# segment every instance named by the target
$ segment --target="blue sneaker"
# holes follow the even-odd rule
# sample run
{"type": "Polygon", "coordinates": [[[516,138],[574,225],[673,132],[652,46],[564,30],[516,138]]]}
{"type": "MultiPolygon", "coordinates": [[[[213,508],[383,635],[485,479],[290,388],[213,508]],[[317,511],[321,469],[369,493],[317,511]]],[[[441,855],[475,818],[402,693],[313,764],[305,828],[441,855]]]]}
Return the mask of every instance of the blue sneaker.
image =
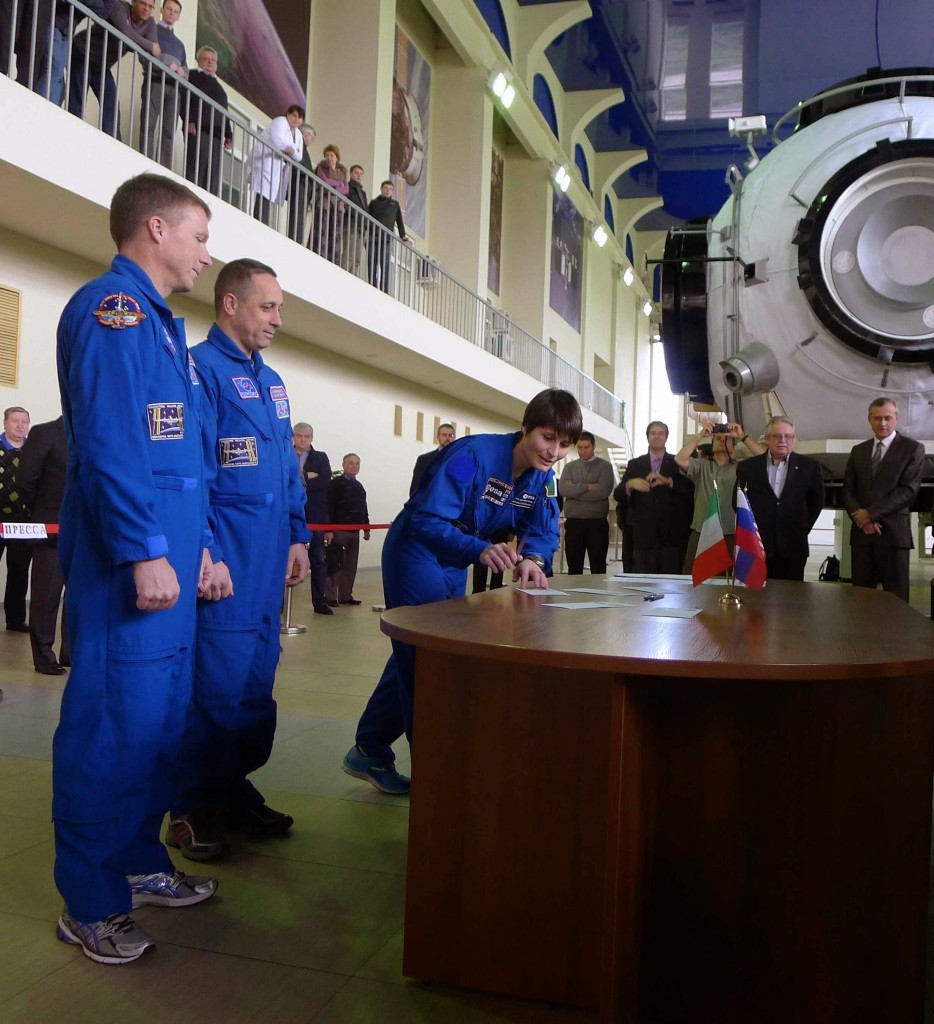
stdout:
{"type": "Polygon", "coordinates": [[[196,904],[211,897],[217,891],[218,881],[213,878],[188,875],[181,871],[176,870],[173,874],[167,872],[128,876],[132,894],[132,907],[136,908],[145,905],[173,907],[183,907],[196,904]]]}
{"type": "Polygon", "coordinates": [[[119,965],[134,961],[143,955],[147,950],[156,948],[152,937],[135,923],[134,919],[128,914],[114,914],[101,921],[87,923],[76,921],[65,908],[57,924],[56,935],[60,941],[81,946],[85,956],[98,963],[109,965],[119,965]]]}
{"type": "Polygon", "coordinates": [[[404,795],[410,793],[411,783],[410,778],[400,774],[396,769],[393,762],[389,762],[365,755],[355,744],[344,758],[341,767],[344,772],[369,783],[381,792],[392,795],[404,795]]]}

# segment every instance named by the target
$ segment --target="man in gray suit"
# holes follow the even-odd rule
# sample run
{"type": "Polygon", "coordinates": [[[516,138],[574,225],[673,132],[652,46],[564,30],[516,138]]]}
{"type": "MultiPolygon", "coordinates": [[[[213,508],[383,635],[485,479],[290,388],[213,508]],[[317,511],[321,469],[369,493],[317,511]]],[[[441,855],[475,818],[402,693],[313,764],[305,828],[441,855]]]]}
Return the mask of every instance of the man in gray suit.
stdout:
{"type": "Polygon", "coordinates": [[[853,447],[846,467],[842,497],[843,504],[851,519],[852,582],[855,586],[874,588],[881,582],[884,589],[908,602],[909,552],[913,547],[910,519],[910,508],[919,492],[924,463],[924,448],[920,443],[896,431],[898,413],[896,401],[881,396],[870,403],[868,419],[875,438],[853,447]]]}

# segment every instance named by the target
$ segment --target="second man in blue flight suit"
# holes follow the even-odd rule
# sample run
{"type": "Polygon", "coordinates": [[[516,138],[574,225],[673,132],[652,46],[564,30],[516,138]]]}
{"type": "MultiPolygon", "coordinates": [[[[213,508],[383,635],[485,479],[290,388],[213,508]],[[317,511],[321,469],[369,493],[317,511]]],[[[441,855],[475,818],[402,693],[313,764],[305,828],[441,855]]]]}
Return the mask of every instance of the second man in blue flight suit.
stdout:
{"type": "Polygon", "coordinates": [[[205,398],[205,445],[209,449],[206,476],[217,559],[214,583],[199,606],[194,690],[181,761],[182,789],[165,839],[191,859],[208,860],[228,852],[227,830],[260,835],[283,835],[290,829],[294,819],[268,806],[246,776],[266,763],[271,751],[276,723],[276,705],[272,693],[279,652],[279,618],[284,584],[295,587],[305,579],[309,565],[306,547],[309,537],[304,515],[305,494],[296,469],[288,393],[281,379],[261,358],[281,325],[282,291],[271,268],[255,260],[239,259],[222,268],[215,285],[215,321],[206,340],[192,350],[205,398]],[[233,584],[234,595],[225,601],[212,600],[228,573],[233,584]]]}

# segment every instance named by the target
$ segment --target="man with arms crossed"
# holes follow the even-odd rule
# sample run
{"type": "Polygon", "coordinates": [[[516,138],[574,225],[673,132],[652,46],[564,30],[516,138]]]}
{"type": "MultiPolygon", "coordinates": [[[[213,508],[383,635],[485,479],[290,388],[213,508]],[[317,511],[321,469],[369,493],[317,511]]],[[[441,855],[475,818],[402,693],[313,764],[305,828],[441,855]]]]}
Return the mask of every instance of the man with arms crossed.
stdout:
{"type": "Polygon", "coordinates": [[[907,602],[909,594],[909,552],[913,547],[909,509],[918,495],[924,464],[924,448],[920,443],[896,431],[898,412],[895,400],[880,396],[869,405],[868,418],[875,437],[852,448],[845,472],[842,503],[852,520],[850,539],[852,560],[852,581],[854,586],[875,589],[880,582],[883,588],[907,602]]]}
{"type": "Polygon", "coordinates": [[[592,433],[583,431],[577,444],[579,459],[566,464],[558,484],[558,493],[564,498],[565,534],[565,549],[568,575],[578,575],[583,573],[584,556],[586,551],[591,574],[606,574],[606,562],[609,542],[609,497],[613,490],[613,470],[609,462],[595,455],[595,439],[592,433]]]}
{"type": "Polygon", "coordinates": [[[205,549],[212,541],[206,518],[201,426],[202,389],[188,351],[182,321],[174,319],[165,299],[171,294],[191,291],[200,272],[211,263],[207,250],[209,208],[186,187],[162,176],[143,174],[120,185],[110,207],[110,231],[119,252],[108,271],[79,290],[64,309],[58,328],[57,363],[68,452],[67,480],[60,521],[59,552],[65,579],[72,666],[53,743],[53,813],[55,833],[55,882],[66,903],[56,933],[97,963],[120,964],[135,960],[154,944],[151,936],[135,923],[130,909],[147,904],[181,908],[211,897],[217,880],[184,875],[175,869],[159,839],[159,828],[175,789],[175,772],[191,690],[197,592],[212,585],[213,567],[205,549]]]}
{"type": "Polygon", "coordinates": [[[270,808],[246,776],[268,762],[277,725],[273,685],[280,652],[279,617],[284,586],[298,586],[307,576],[309,535],[304,517],[305,495],[296,467],[288,395],[281,378],[261,358],[281,325],[282,291],[271,268],[253,259],[238,259],[223,267],[215,284],[215,321],[206,340],[191,351],[203,386],[206,447],[209,451],[207,471],[211,523],[218,547],[218,575],[230,570],[235,592],[229,600],[218,602],[213,587],[198,607],[198,639],[193,700],[189,712],[181,761],[182,787],[165,840],[192,860],[209,860],[229,852],[226,830],[262,836],[284,835],[294,822],[291,816],[270,808]]]}

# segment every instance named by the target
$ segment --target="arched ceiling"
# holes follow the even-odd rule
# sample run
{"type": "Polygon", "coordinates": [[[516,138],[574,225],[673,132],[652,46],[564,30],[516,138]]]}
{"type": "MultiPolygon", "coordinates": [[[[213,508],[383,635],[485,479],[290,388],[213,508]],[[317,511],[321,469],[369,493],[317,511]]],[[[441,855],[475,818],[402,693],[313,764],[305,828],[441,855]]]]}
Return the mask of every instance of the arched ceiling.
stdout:
{"type": "MultiPolygon", "coordinates": [[[[728,197],[724,177],[731,162],[741,166],[748,155],[744,142],[728,137],[726,109],[732,104],[739,115],[765,114],[769,128],[798,102],[872,67],[934,66],[934,4],[905,0],[682,0],[589,0],[593,16],[572,26],[551,42],[544,52],[566,92],[620,87],[626,99],[604,111],[587,126],[587,135],[598,153],[642,147],[649,157],[622,173],[615,182],[615,191],[622,201],[662,196],[662,205],[641,216],[636,226],[638,230],[659,230],[691,218],[712,216],[728,197]]],[[[768,135],[755,141],[760,157],[771,147],[768,135]]],[[[515,0],[523,8],[562,0],[515,0]]],[[[492,0],[476,0],[479,10],[491,9],[492,0]]]]}

